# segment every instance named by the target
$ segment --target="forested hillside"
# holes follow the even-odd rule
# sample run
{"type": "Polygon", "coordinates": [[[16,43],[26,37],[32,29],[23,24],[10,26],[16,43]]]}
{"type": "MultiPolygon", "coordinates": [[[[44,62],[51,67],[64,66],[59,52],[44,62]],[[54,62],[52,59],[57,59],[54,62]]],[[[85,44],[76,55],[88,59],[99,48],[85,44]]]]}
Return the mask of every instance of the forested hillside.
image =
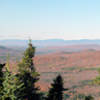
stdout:
{"type": "MultiPolygon", "coordinates": [[[[1,63],[2,63],[0,68],[1,72],[0,80],[1,86],[0,94],[1,100],[26,100],[24,99],[30,100],[34,100],[32,99],[39,100],[51,100],[52,97],[52,100],[78,100],[76,99],[83,100],[97,100],[99,97],[99,90],[100,86],[98,85],[99,83],[98,71],[100,63],[99,61],[100,55],[100,51],[95,50],[91,49],[81,49],[81,51],[73,52],[67,52],[66,49],[61,49],[65,51],[62,51],[57,49],[53,52],[50,53],[40,54],[35,55],[36,50],[34,46],[32,44],[30,39],[30,41],[28,47],[25,51],[24,51],[19,52],[21,56],[19,60],[12,60],[13,55],[10,56],[9,52],[7,57],[7,53],[6,52],[6,57],[5,64],[3,64],[2,59],[1,57],[1,63]],[[25,52],[23,53],[21,54],[22,53],[20,52],[25,52]],[[94,58],[95,60],[92,59],[94,58]]],[[[3,48],[3,51],[6,50],[10,51],[13,54],[14,50],[4,47],[1,46],[1,51],[3,48]]],[[[44,49],[45,51],[48,49],[44,49]]],[[[41,49],[39,50],[44,50],[42,49],[41,49]]]]}

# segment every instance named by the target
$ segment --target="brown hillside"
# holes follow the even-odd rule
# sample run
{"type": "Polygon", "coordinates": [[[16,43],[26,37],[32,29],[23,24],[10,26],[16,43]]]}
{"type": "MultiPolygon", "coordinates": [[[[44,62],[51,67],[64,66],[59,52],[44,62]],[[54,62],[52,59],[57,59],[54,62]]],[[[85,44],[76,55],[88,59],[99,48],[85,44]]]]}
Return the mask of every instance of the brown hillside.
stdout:
{"type": "Polygon", "coordinates": [[[100,91],[98,87],[99,86],[94,86],[90,85],[90,83],[98,74],[97,70],[100,66],[100,51],[92,51],[86,50],[84,51],[73,53],[65,53],[67,52],[56,53],[41,55],[36,56],[34,60],[35,66],[38,72],[40,72],[40,80],[39,84],[47,84],[45,85],[40,85],[43,91],[46,91],[51,83],[53,78],[59,73],[61,73],[64,78],[64,83],[66,88],[67,87],[75,91],[82,93],[88,94],[90,90],[90,94],[97,95],[100,91]],[[88,91],[86,90],[88,89],[88,91]]]}

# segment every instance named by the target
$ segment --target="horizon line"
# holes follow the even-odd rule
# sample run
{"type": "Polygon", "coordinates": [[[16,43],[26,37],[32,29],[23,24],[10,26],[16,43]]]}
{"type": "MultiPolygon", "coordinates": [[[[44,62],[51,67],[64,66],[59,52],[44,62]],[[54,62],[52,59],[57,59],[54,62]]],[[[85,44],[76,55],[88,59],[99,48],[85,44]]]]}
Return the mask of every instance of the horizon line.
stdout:
{"type": "MultiPolygon", "coordinates": [[[[32,41],[36,41],[49,40],[62,40],[66,41],[79,40],[100,40],[100,38],[96,39],[98,38],[91,39],[87,38],[75,39],[68,39],[56,38],[51,38],[49,39],[31,39],[32,41]]],[[[26,39],[14,38],[2,38],[4,39],[0,39],[0,41],[3,40],[28,40],[30,39],[26,39]]]]}

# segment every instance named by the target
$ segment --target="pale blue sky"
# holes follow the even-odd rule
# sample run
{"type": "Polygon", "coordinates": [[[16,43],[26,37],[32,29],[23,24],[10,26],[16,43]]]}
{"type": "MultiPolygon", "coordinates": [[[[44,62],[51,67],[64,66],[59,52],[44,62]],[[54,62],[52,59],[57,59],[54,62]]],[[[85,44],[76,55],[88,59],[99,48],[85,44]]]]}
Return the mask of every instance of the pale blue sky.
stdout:
{"type": "Polygon", "coordinates": [[[83,39],[81,38],[88,39],[100,39],[100,0],[0,0],[0,37],[3,38],[16,38],[23,39],[31,37],[31,38],[36,40],[38,39],[42,39],[59,38],[68,40],[71,39],[83,39]]]}

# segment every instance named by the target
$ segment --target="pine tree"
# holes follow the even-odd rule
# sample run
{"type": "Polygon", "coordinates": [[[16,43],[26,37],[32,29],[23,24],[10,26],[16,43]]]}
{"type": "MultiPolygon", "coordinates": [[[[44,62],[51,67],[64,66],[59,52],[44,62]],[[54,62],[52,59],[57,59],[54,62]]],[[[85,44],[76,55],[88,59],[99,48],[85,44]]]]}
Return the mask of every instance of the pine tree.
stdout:
{"type": "Polygon", "coordinates": [[[90,95],[88,96],[87,97],[86,95],[85,100],[94,100],[94,98],[90,95]]]}
{"type": "Polygon", "coordinates": [[[0,98],[2,95],[3,83],[2,85],[3,81],[3,69],[5,65],[6,64],[0,64],[0,98]]]}
{"type": "Polygon", "coordinates": [[[11,100],[16,100],[16,97],[14,93],[13,89],[15,86],[15,84],[13,84],[13,79],[14,79],[12,74],[11,76],[11,74],[8,70],[7,68],[6,71],[4,75],[4,80],[3,85],[4,89],[3,87],[3,93],[2,100],[8,100],[6,99],[11,100]]]}
{"type": "Polygon", "coordinates": [[[2,71],[5,65],[6,64],[0,64],[0,86],[2,86],[3,78],[3,71],[2,71]]]}
{"type": "Polygon", "coordinates": [[[54,79],[53,84],[52,82],[51,87],[47,96],[47,99],[45,100],[63,100],[63,93],[64,89],[63,84],[63,80],[61,75],[59,75],[55,78],[57,79],[54,79]]]}
{"type": "Polygon", "coordinates": [[[20,93],[23,92],[24,88],[24,84],[20,81],[16,75],[11,73],[9,67],[9,63],[8,61],[5,67],[4,77],[3,86],[2,94],[4,95],[1,96],[1,100],[23,100],[22,97],[21,95],[20,97],[20,93]]]}
{"type": "Polygon", "coordinates": [[[38,88],[35,87],[35,83],[38,81],[38,77],[39,75],[36,71],[34,67],[33,59],[35,52],[35,47],[32,46],[31,39],[29,42],[29,46],[24,53],[24,55],[21,62],[20,62],[18,66],[19,66],[19,72],[18,76],[20,77],[20,80],[22,80],[25,86],[25,91],[24,89],[25,96],[24,94],[24,99],[31,100],[38,100],[39,99],[38,92],[38,88]]]}

